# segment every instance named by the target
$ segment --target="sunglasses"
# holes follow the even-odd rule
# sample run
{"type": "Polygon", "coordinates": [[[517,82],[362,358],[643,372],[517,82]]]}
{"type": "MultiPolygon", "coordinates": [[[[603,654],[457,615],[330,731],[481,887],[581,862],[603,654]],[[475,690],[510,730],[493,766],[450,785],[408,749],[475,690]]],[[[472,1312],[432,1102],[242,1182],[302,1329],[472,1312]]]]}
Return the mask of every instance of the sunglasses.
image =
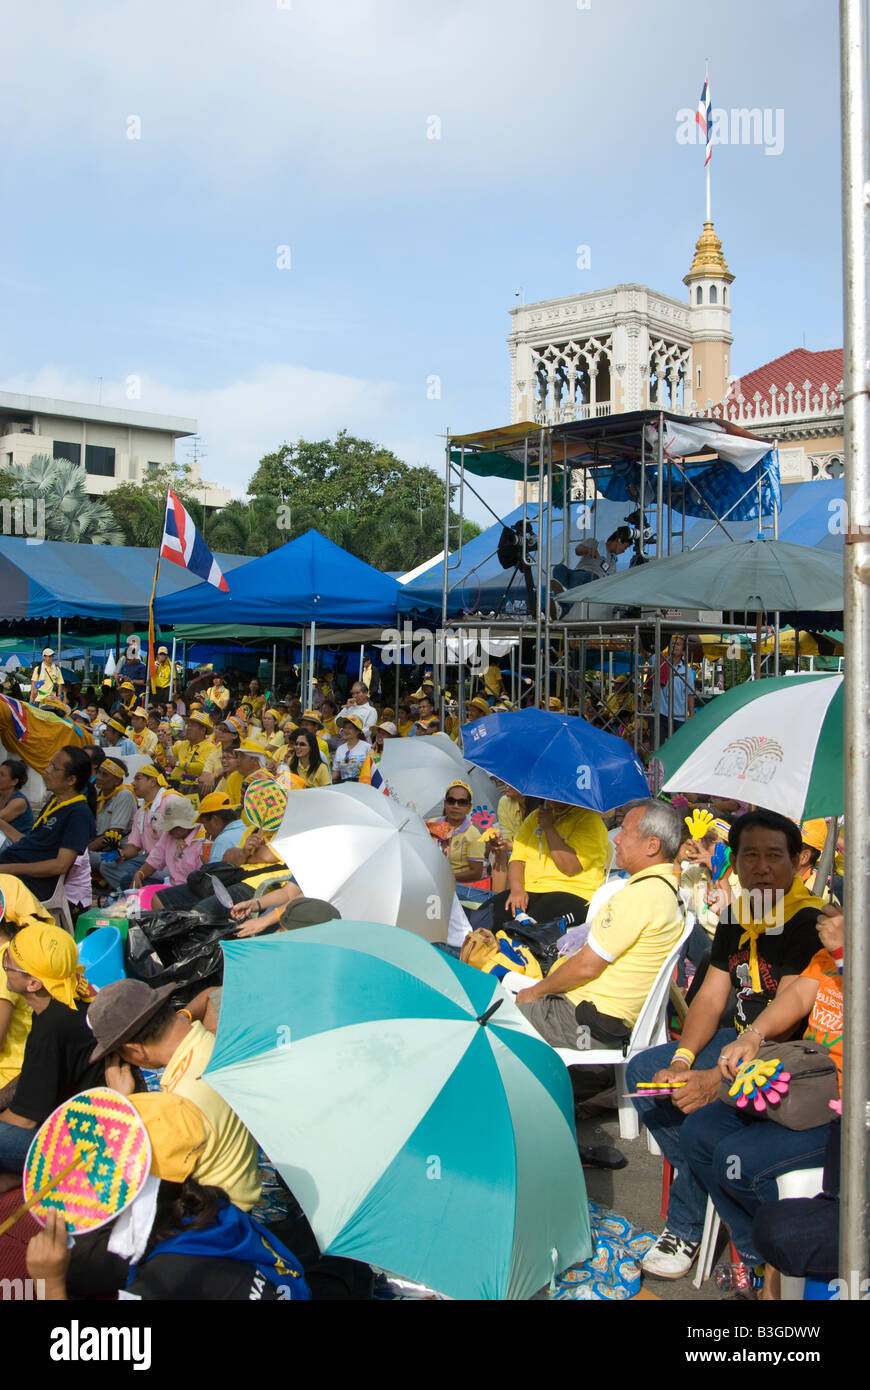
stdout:
{"type": "Polygon", "coordinates": [[[465,798],[445,797],[445,805],[466,806],[471,804],[470,799],[465,798]]]}

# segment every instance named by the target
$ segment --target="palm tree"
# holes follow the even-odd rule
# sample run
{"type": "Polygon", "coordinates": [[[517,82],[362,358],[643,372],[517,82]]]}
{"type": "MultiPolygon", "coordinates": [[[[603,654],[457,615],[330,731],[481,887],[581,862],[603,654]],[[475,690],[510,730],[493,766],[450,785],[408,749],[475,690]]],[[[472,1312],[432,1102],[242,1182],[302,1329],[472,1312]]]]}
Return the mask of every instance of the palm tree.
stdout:
{"type": "Polygon", "coordinates": [[[124,544],[124,537],[106,503],[89,495],[86,489],[87,475],[83,467],[65,459],[52,459],[45,455],[35,455],[18,476],[18,495],[44,504],[45,539],[55,541],[118,545],[124,544]]]}

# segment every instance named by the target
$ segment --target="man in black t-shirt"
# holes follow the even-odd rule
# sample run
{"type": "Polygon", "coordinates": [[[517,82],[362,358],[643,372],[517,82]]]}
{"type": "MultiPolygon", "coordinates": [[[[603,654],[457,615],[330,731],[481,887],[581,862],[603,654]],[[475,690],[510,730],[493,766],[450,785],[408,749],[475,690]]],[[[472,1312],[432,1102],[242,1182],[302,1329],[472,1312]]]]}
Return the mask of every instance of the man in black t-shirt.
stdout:
{"type": "Polygon", "coordinates": [[[17,1185],[34,1133],[59,1105],[80,1091],[105,1083],[104,1065],[90,1062],[94,1039],[86,1018],[87,986],[80,968],[74,939],[60,927],[38,924],[21,929],[6,949],[2,963],[10,990],[25,997],[34,1014],[14,1095],[9,1105],[0,1111],[0,1192],[17,1185]]]}
{"type": "Polygon", "coordinates": [[[634,1100],[640,1116],[675,1170],[669,1198],[666,1230],[643,1259],[644,1272],[663,1278],[679,1278],[690,1270],[702,1235],[707,1193],[694,1176],[681,1148],[680,1129],[685,1117],[716,1100],[721,1074],[717,1062],[722,1049],[756,1018],[781,989],[802,973],[820,947],[816,922],[823,903],[808,892],[798,872],[802,841],[799,826],[777,813],[759,810],[736,819],[728,836],[732,862],[741,890],[720,920],[712,945],[710,966],[684,1021],[679,1047],[669,1044],[643,1051],[629,1063],[626,1072],[626,1091],[635,1093],[639,1083],[673,1084],[673,1096],[634,1100]],[[737,996],[733,1027],[722,1029],[718,1024],[733,987],[737,996]]]}
{"type": "Polygon", "coordinates": [[[96,834],[96,822],[84,794],[92,773],[91,763],[85,750],[71,744],[57,751],[45,769],[44,778],[50,798],[35,819],[33,829],[24,835],[8,826],[6,832],[10,842],[0,854],[0,871],[19,877],[32,893],[42,901],[52,897],[58,878],[64,876],[96,834]]]}

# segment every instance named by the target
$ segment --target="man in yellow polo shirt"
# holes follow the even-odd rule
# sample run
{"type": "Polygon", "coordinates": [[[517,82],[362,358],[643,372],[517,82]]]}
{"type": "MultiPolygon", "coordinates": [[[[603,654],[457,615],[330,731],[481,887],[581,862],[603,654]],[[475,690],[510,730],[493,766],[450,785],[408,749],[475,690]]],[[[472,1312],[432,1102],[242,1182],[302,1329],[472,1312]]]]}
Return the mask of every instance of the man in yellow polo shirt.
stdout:
{"type": "MultiPolygon", "coordinates": [[[[516,995],[518,1005],[539,1033],[555,1047],[589,1049],[619,1046],[627,1038],[662,967],[682,934],[684,920],[677,880],[671,869],[684,832],[680,813],[667,803],[652,800],[633,803],[624,816],[622,828],[615,842],[617,865],[629,871],[630,878],[591,920],[586,944],[574,954],[556,962],[545,979],[516,995]]],[[[584,1098],[610,1085],[610,1076],[594,1076],[611,1069],[585,1066],[576,1070],[584,1098]]]]}
{"type": "Polygon", "coordinates": [[[495,900],[495,922],[499,925],[520,913],[526,913],[538,922],[549,921],[571,913],[576,923],[584,922],[589,901],[603,881],[608,847],[607,834],[603,819],[597,812],[555,801],[544,801],[540,808],[524,820],[514,841],[508,869],[508,891],[495,900]]]}
{"type": "Polygon", "coordinates": [[[259,1200],[260,1186],[257,1143],[225,1100],[202,1077],[213,1052],[215,1038],[186,1011],[176,1011],[171,1003],[172,985],[154,989],[142,981],[124,979],[104,986],[87,1017],[97,1045],[91,1055],[91,1061],[106,1060],[106,1084],[126,1095],[133,1092],[132,1066],[162,1069],[161,1090],[182,1096],[198,1107],[208,1122],[208,1142],[197,1167],[197,1179],[204,1184],[222,1187],[232,1202],[247,1212],[259,1200]]]}
{"type": "Polygon", "coordinates": [[[198,790],[197,780],[204,771],[220,776],[220,750],[211,739],[212,722],[207,714],[197,711],[187,716],[186,739],[177,741],[167,754],[166,763],[170,782],[174,788],[186,795],[196,794],[198,790]]]}

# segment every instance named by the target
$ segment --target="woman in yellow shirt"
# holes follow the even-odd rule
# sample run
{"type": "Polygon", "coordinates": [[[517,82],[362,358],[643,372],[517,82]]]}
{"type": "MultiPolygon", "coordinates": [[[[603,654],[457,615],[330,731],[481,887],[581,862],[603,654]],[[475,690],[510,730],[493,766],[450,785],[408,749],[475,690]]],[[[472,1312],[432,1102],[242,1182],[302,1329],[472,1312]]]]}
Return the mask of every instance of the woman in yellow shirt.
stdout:
{"type": "Polygon", "coordinates": [[[303,777],[308,788],[327,786],[331,786],[331,775],[322,757],[317,738],[311,731],[298,729],[292,746],[292,752],[287,764],[292,774],[303,777]]]}
{"type": "Polygon", "coordinates": [[[20,1075],[23,1057],[32,1022],[32,1012],[23,995],[14,993],[9,989],[2,961],[6,949],[18,929],[31,925],[54,925],[54,918],[17,877],[0,873],[0,1088],[4,1087],[20,1075]]]}
{"type": "Polygon", "coordinates": [[[446,790],[442,817],[427,822],[427,827],[447,858],[454,873],[457,883],[475,883],[483,877],[485,849],[480,830],[471,822],[472,794],[470,786],[463,781],[457,780],[449,785],[446,790]]]}
{"type": "Polygon", "coordinates": [[[263,742],[265,747],[276,756],[284,749],[285,743],[284,735],[279,727],[279,713],[274,709],[270,709],[263,712],[262,717],[263,742]]]}

